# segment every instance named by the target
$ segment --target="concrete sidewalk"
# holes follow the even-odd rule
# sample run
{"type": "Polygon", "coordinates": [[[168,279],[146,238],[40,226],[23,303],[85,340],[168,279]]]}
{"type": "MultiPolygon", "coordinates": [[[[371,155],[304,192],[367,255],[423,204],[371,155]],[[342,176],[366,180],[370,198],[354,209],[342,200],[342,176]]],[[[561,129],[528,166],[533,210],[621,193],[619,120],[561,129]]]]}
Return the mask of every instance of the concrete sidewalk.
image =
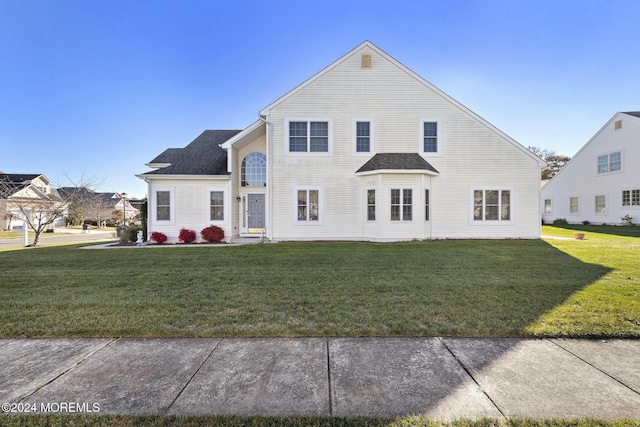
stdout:
{"type": "Polygon", "coordinates": [[[395,416],[421,414],[436,419],[524,417],[537,418],[640,418],[640,341],[615,340],[605,341],[546,339],[401,338],[143,339],[124,338],[120,339],[0,339],[0,402],[4,411],[109,413],[118,414],[261,414],[286,415],[372,415],[395,416]]]}

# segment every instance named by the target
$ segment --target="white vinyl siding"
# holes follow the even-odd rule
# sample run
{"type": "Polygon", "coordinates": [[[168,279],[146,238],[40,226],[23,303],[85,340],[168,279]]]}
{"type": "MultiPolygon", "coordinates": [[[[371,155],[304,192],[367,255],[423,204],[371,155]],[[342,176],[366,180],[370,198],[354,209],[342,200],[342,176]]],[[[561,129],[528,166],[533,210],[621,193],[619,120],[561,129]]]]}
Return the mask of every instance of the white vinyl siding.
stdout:
{"type": "Polygon", "coordinates": [[[540,238],[539,165],[527,151],[472,114],[451,101],[373,49],[366,48],[346,58],[263,111],[269,123],[268,139],[269,200],[272,214],[267,229],[268,236],[276,240],[409,240],[415,238],[540,238]],[[485,182],[517,189],[518,203],[512,207],[513,218],[518,218],[517,225],[502,228],[469,223],[469,186],[485,182]],[[437,153],[427,153],[423,156],[439,172],[439,176],[388,173],[368,176],[356,176],[355,172],[375,153],[423,153],[424,136],[423,121],[437,122],[437,153]],[[289,152],[289,121],[326,120],[330,117],[330,153],[289,152]],[[319,221],[323,226],[311,227],[297,221],[297,201],[296,186],[316,186],[321,188],[319,221]],[[390,189],[412,189],[413,221],[390,221],[390,189]],[[369,121],[373,142],[370,155],[355,152],[354,121],[369,121]],[[376,189],[376,221],[367,221],[366,189],[376,189]],[[430,190],[430,213],[428,223],[423,212],[425,188],[430,190]],[[372,68],[361,70],[362,54],[372,54],[372,68]]]}

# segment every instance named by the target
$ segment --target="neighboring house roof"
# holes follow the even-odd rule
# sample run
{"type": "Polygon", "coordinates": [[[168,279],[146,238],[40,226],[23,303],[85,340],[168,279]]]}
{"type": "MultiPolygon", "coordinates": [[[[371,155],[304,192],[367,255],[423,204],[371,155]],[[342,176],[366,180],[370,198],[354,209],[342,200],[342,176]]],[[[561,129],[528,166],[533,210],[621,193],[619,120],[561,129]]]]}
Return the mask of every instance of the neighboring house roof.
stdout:
{"type": "Polygon", "coordinates": [[[391,170],[395,171],[410,170],[414,171],[419,170],[424,170],[435,174],[440,173],[422,157],[417,153],[379,153],[375,155],[360,168],[355,173],[360,173],[385,170],[391,170]]]}
{"type": "Polygon", "coordinates": [[[167,166],[141,175],[229,175],[227,168],[227,152],[219,146],[240,132],[240,130],[206,130],[184,148],[173,148],[166,150],[148,164],[170,164],[167,166]]]}
{"type": "Polygon", "coordinates": [[[640,118],[640,112],[623,112],[623,114],[625,114],[633,116],[638,117],[640,118]]]}
{"type": "MultiPolygon", "coordinates": [[[[0,198],[6,198],[12,195],[31,184],[31,181],[44,175],[38,174],[8,174],[0,173],[0,180],[4,185],[0,186],[0,198]]],[[[44,179],[48,181],[45,177],[44,179]]]]}

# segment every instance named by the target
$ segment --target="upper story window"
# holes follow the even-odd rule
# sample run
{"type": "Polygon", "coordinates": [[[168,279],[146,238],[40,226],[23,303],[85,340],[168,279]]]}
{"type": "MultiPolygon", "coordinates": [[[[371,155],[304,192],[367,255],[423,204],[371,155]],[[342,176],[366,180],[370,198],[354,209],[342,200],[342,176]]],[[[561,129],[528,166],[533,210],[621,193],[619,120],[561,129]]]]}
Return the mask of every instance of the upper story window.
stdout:
{"type": "Polygon", "coordinates": [[[331,124],[330,120],[316,119],[311,119],[307,120],[301,119],[292,119],[287,120],[288,138],[288,149],[289,153],[329,153],[331,146],[331,124]]]}
{"type": "Polygon", "coordinates": [[[597,161],[597,173],[599,174],[613,172],[622,170],[622,159],[621,152],[614,152],[604,155],[598,156],[597,161]]]}
{"type": "Polygon", "coordinates": [[[421,122],[420,135],[421,136],[420,143],[420,152],[423,154],[437,154],[440,152],[441,138],[441,130],[439,124],[439,120],[435,119],[421,119],[420,124],[421,122]]]}
{"type": "Polygon", "coordinates": [[[354,154],[366,155],[374,152],[374,136],[373,131],[374,123],[372,119],[361,118],[353,119],[353,150],[354,154]]]}
{"type": "Polygon", "coordinates": [[[264,154],[256,152],[252,152],[243,159],[241,166],[241,186],[245,187],[262,187],[266,186],[266,157],[264,154]]]}

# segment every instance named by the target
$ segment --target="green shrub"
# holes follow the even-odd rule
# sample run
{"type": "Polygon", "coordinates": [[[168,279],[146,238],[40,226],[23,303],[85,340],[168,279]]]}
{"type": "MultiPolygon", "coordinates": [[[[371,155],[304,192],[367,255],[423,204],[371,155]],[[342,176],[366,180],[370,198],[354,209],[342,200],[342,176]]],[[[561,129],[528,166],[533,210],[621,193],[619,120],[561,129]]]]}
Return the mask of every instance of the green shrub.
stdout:
{"type": "Polygon", "coordinates": [[[132,242],[136,242],[137,240],[137,235],[138,231],[142,231],[142,227],[140,226],[130,226],[124,230],[123,231],[120,237],[120,241],[121,243],[132,242]]]}
{"type": "Polygon", "coordinates": [[[557,218],[559,219],[555,219],[553,222],[554,225],[568,225],[568,223],[566,219],[562,218],[557,218]]]}

